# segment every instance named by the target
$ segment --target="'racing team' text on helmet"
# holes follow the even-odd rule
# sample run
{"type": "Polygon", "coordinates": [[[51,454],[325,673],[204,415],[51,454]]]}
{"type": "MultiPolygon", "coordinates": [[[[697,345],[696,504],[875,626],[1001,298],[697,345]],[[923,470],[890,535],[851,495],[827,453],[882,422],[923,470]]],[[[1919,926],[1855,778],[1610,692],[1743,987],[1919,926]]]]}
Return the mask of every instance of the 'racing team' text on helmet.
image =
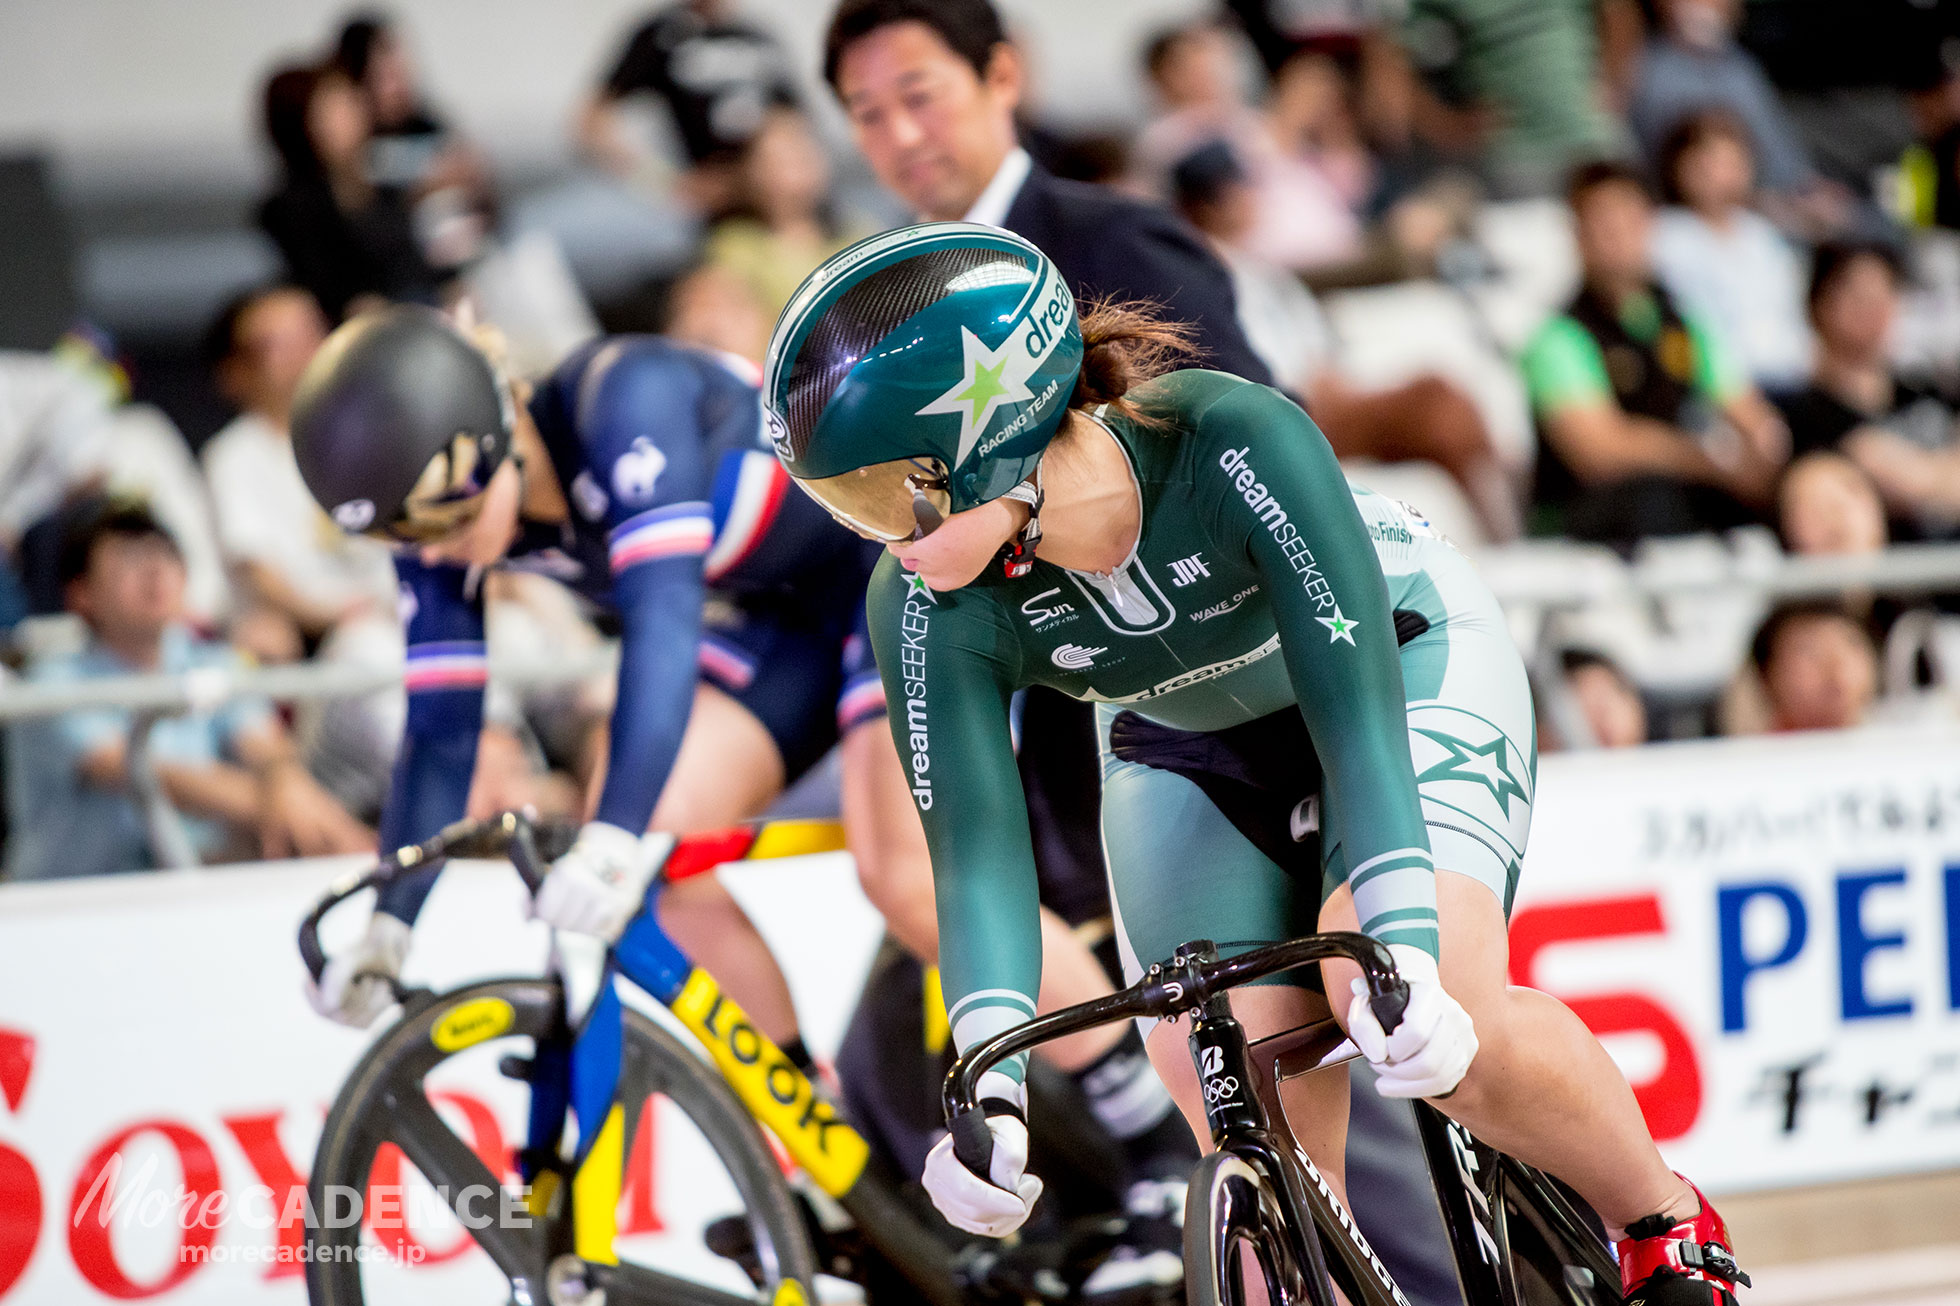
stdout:
{"type": "Polygon", "coordinates": [[[854,531],[890,541],[915,534],[915,496],[941,515],[970,509],[1000,496],[1031,476],[1064,415],[1080,369],[1083,347],[1074,300],[1058,269],[1034,245],[1005,230],[969,223],[933,223],[904,228],[860,241],[823,262],[799,288],[774,330],[765,367],[764,396],[769,434],[785,467],[803,488],[854,531]]]}

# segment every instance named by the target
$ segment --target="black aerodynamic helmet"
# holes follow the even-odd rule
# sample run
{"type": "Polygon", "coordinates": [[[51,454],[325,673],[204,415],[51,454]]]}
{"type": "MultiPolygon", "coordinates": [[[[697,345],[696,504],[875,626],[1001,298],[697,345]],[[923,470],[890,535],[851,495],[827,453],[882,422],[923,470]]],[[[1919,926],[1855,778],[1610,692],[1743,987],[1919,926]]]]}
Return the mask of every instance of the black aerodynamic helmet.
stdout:
{"type": "Polygon", "coordinates": [[[361,313],[331,333],[301,378],[292,414],[292,444],[301,476],[315,499],[342,529],[411,541],[438,538],[468,523],[491,476],[510,453],[514,414],[509,390],[485,355],[433,310],[412,306],[391,306],[361,313]]]}

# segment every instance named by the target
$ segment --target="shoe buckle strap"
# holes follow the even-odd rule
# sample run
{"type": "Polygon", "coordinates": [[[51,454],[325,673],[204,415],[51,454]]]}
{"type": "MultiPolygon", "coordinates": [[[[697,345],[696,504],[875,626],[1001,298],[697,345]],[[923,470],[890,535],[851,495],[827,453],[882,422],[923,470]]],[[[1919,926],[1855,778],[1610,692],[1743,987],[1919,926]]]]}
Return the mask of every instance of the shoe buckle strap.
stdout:
{"type": "Polygon", "coordinates": [[[1702,1271],[1731,1283],[1738,1283],[1746,1287],[1752,1285],[1749,1276],[1740,1269],[1732,1253],[1719,1243],[1712,1242],[1701,1244],[1683,1239],[1674,1246],[1681,1267],[1702,1271]]]}

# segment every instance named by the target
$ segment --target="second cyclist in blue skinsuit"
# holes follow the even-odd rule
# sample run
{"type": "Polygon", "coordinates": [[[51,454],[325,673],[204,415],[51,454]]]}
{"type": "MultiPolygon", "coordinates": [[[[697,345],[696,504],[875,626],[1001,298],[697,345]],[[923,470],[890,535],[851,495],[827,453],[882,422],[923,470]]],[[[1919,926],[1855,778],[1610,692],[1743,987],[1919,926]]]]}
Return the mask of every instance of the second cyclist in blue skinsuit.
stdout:
{"type": "MultiPolygon", "coordinates": [[[[854,637],[869,560],[864,546],[794,494],[762,439],[753,371],[745,362],[647,337],[600,340],[574,353],[519,407],[477,349],[438,318],[415,309],[367,314],[336,334],[303,388],[295,421],[295,451],[313,493],[341,525],[393,539],[407,639],[408,716],[381,825],[383,847],[416,842],[462,814],[474,766],[487,675],[482,574],[490,566],[537,571],[561,581],[619,624],[621,661],[604,778],[577,846],[556,867],[539,911],[565,927],[615,935],[636,909],[666,847],[642,838],[672,777],[704,681],[766,731],[788,779],[808,768],[846,730],[884,712],[862,639],[854,637]]],[[[670,896],[679,910],[663,913],[688,947],[719,959],[737,997],[786,1024],[788,993],[755,932],[709,876],[670,896]],[[692,937],[709,917],[716,937],[692,937]]],[[[363,945],[335,960],[318,993],[328,1013],[365,1024],[386,1001],[386,988],[357,973],[397,970],[434,872],[403,878],[383,898],[363,945]]],[[[741,788],[739,777],[702,774],[697,787],[741,788]]]]}

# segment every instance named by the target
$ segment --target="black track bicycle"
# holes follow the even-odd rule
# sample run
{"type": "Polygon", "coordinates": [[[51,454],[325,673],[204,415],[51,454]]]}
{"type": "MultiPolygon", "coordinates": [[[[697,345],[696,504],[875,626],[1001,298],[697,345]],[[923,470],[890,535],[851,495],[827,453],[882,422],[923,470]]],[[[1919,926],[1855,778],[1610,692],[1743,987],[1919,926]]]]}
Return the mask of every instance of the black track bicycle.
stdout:
{"type": "MultiPolygon", "coordinates": [[[[1335,1285],[1351,1304],[1409,1306],[1404,1293],[1287,1127],[1277,1090],[1281,1082],[1305,1074],[1339,1072],[1355,1054],[1331,1016],[1251,1043],[1229,1009],[1228,991],[1268,976],[1337,957],[1360,964],[1376,1016],[1388,1031],[1398,1026],[1409,997],[1385,947],[1361,934],[1330,931],[1221,958],[1208,939],[1187,943],[1170,960],[1151,966],[1135,985],[1099,1000],[1039,1017],[971,1048],[946,1076],[943,1102],[958,1156],[977,1173],[987,1174],[992,1140],[976,1096],[979,1078],[990,1067],[1047,1041],[1139,1016],[1189,1020],[1189,1045],[1199,1076],[1214,1148],[1192,1176],[1184,1225],[1186,1292],[1190,1306],[1237,1305],[1247,1276],[1258,1276],[1273,1304],[1335,1306],[1335,1285]]],[[[1469,1306],[1621,1306],[1617,1264],[1591,1211],[1556,1180],[1487,1146],[1426,1102],[1416,1102],[1418,1127],[1465,1299],[1469,1306]]]]}

